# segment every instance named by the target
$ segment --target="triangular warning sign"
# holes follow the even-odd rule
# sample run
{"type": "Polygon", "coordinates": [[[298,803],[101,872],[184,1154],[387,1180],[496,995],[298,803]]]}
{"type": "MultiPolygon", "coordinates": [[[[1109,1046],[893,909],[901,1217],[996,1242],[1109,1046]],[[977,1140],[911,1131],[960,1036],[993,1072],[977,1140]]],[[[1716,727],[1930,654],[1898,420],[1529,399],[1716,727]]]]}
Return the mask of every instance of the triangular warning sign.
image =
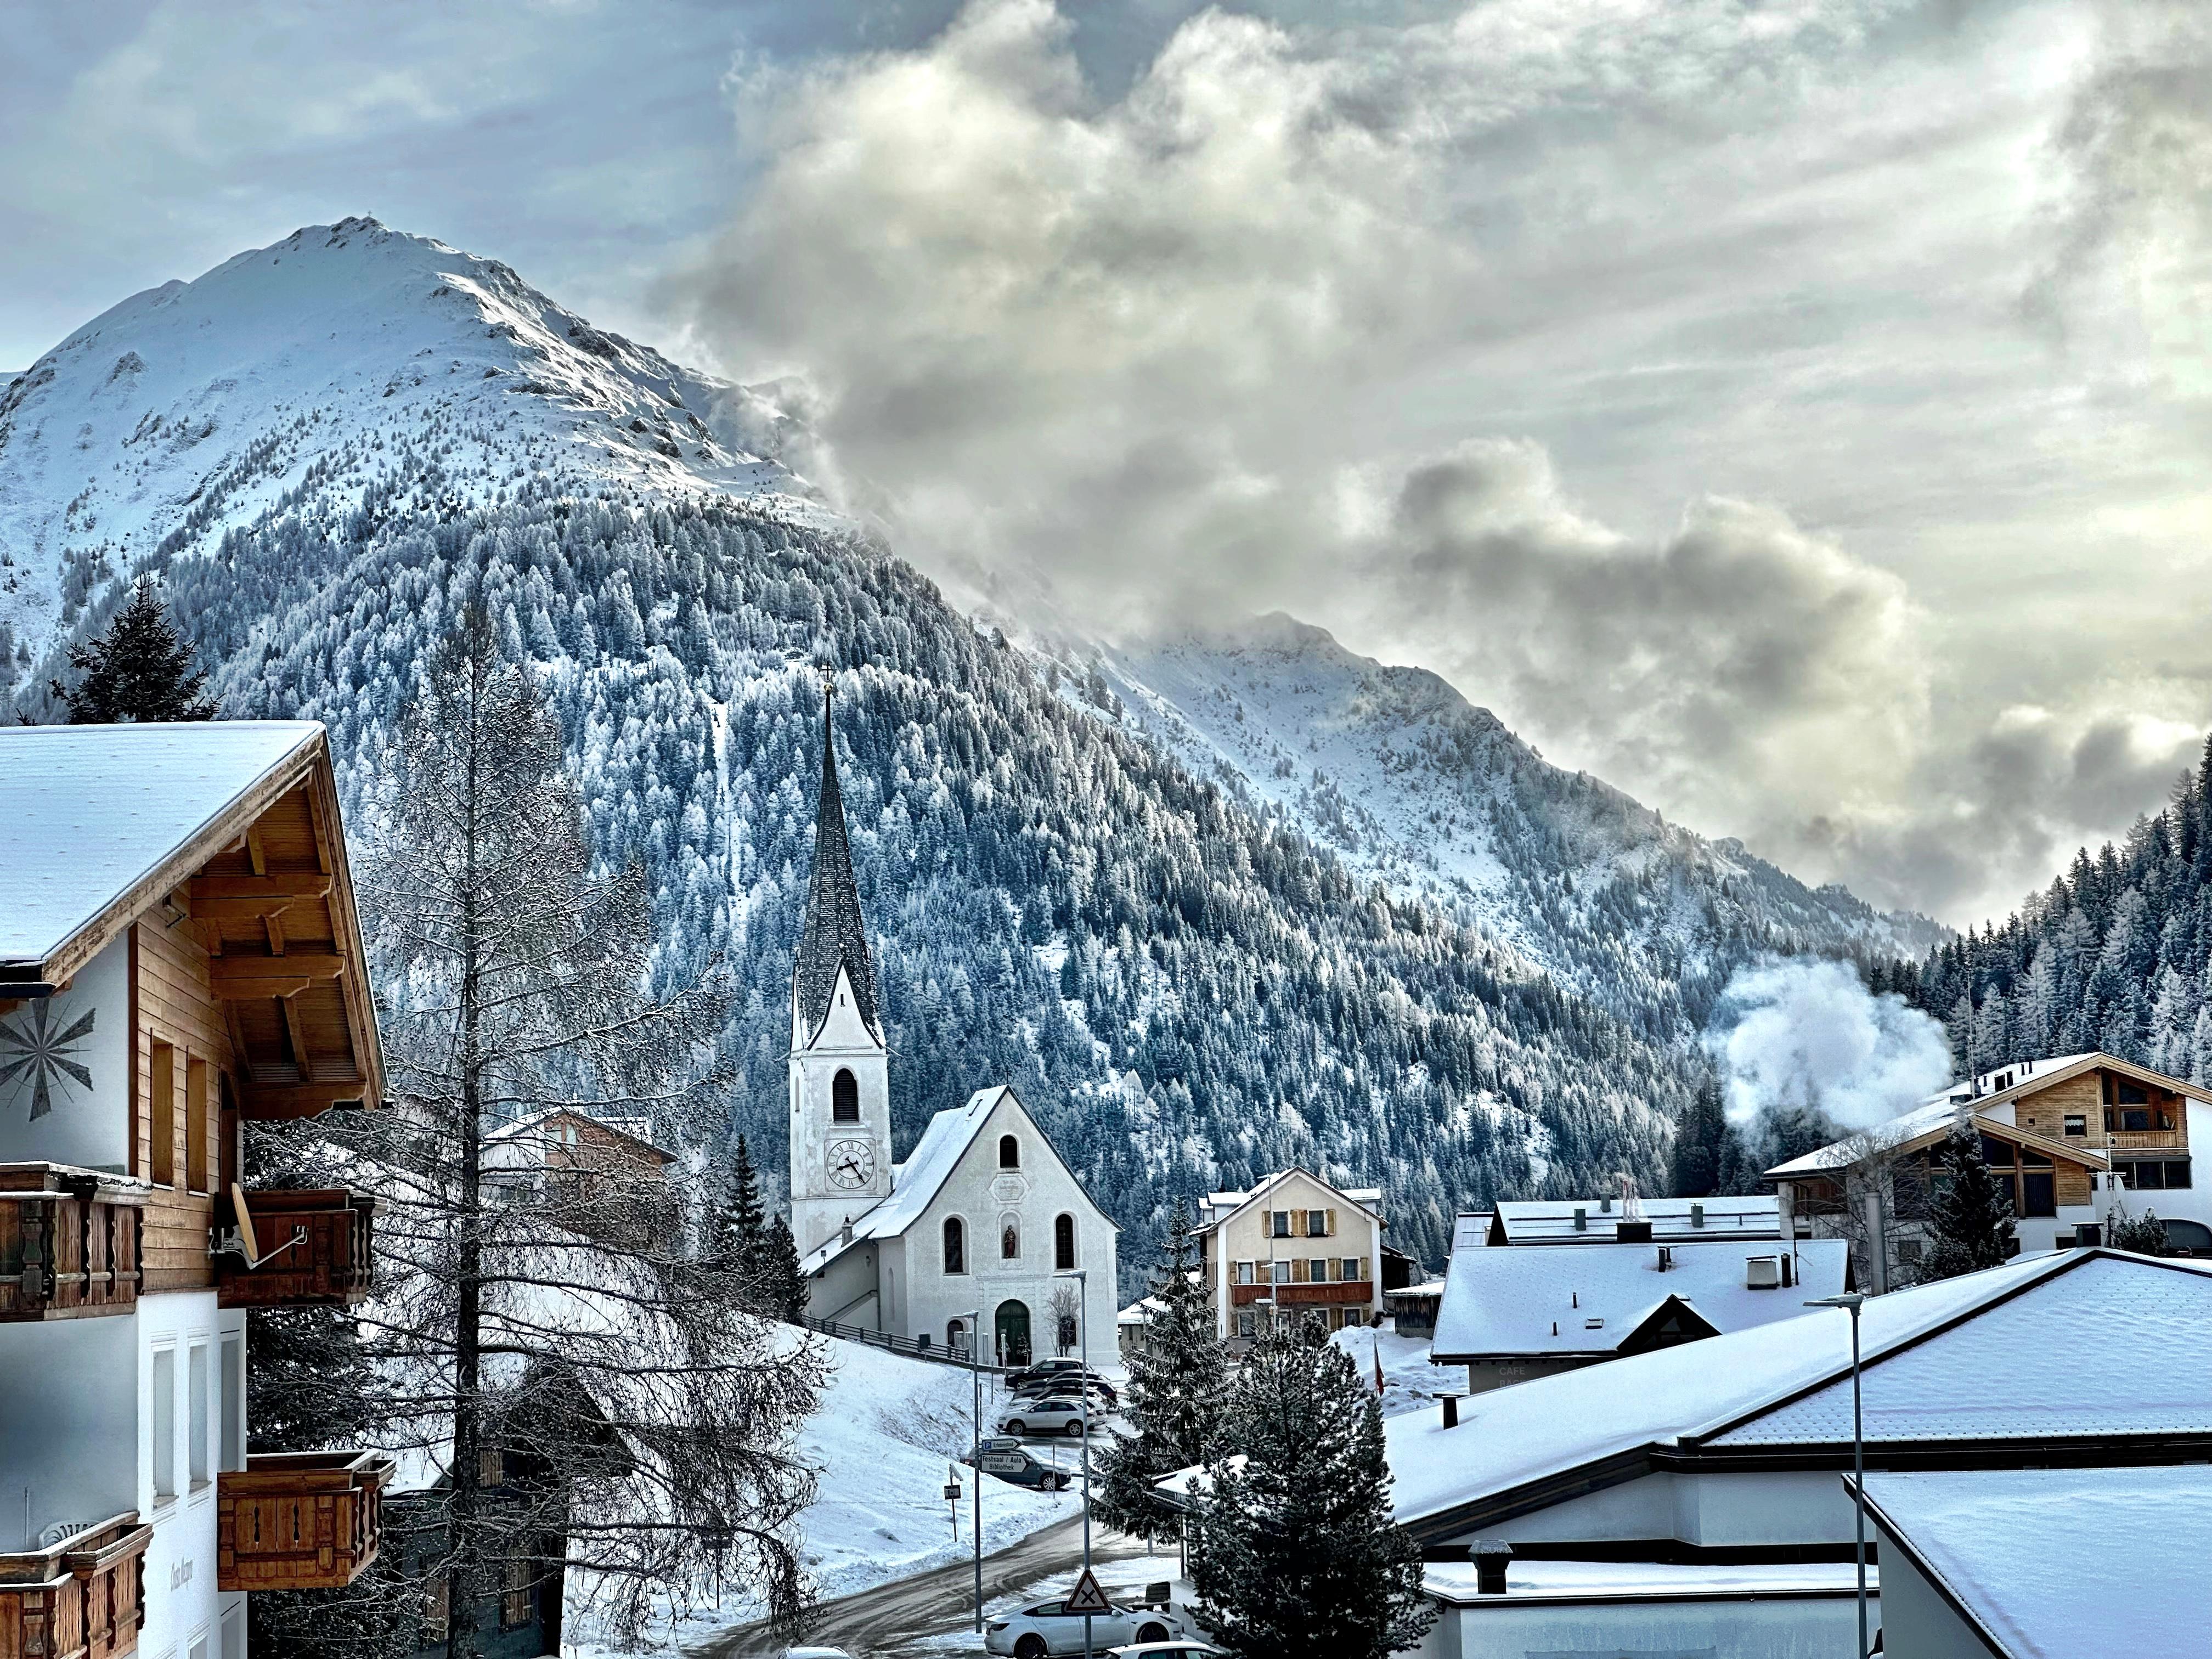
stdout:
{"type": "Polygon", "coordinates": [[[1081,1574],[1064,1605],[1064,1613],[1069,1615],[1105,1615],[1114,1609],[1092,1572],[1086,1568],[1081,1574]]]}

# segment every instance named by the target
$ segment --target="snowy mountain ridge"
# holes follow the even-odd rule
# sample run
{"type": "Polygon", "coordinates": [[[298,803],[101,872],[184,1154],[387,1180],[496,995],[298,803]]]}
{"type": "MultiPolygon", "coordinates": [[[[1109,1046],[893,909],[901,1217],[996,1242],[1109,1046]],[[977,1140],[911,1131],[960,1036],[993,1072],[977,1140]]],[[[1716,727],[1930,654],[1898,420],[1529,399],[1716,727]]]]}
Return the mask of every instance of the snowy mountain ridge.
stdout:
{"type": "Polygon", "coordinates": [[[1700,1070],[1703,1019],[1733,969],[1769,950],[1894,950],[1915,927],[1674,826],[1597,781],[1559,770],[1432,674],[1381,666],[1288,617],[1144,647],[1005,636],[818,499],[813,442],[793,398],[698,376],[558,307],[499,263],[355,219],[313,228],[114,307],[0,391],[0,718],[53,716],[46,685],[138,569],[155,569],[230,714],[325,720],[352,812],[461,597],[483,603],[561,720],[602,856],[644,865],[654,884],[658,982],[712,969],[735,988],[720,1048],[738,1083],[714,1121],[659,1126],[694,1147],[742,1129],[769,1170],[781,1163],[787,993],[812,853],[820,702],[811,664],[838,666],[836,718],[851,841],[892,1047],[894,1156],[981,1082],[1012,1083],[1122,1224],[1132,1289],[1170,1200],[1296,1163],[1391,1191],[1393,1241],[1434,1263],[1462,1205],[1579,1189],[1621,1168],[1652,1176],[1700,1070]]]}
{"type": "Polygon", "coordinates": [[[363,500],[380,475],[394,434],[434,439],[442,462],[440,498],[450,508],[497,496],[501,485],[550,465],[575,479],[626,479],[659,492],[702,491],[761,501],[801,522],[829,517],[793,470],[807,452],[806,430],[763,392],[692,373],[561,307],[500,264],[359,217],[301,229],[273,246],[241,253],[190,283],[173,281],[132,296],[94,319],[0,389],[0,642],[19,663],[72,623],[94,591],[143,560],[203,553],[228,526],[252,521],[306,487],[332,505],[363,500]]]}

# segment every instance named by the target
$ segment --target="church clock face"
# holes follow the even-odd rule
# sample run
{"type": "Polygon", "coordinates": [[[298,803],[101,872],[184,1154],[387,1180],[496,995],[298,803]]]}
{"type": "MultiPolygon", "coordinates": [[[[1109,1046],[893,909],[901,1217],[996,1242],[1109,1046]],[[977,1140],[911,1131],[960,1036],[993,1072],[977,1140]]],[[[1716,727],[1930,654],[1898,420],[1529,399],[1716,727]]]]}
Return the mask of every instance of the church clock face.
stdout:
{"type": "Polygon", "coordinates": [[[868,1186],[875,1180],[876,1152],[870,1141],[854,1139],[842,1139],[831,1142],[828,1147],[830,1179],[837,1187],[855,1191],[868,1186]]]}

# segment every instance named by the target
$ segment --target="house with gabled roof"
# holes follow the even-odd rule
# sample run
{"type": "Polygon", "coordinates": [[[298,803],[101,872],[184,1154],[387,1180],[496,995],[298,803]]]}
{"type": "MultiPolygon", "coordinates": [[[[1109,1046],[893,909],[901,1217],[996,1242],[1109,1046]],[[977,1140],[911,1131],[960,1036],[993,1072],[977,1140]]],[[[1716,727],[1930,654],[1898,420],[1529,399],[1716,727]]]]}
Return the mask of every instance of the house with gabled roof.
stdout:
{"type": "Polygon", "coordinates": [[[2146,1211],[2202,1229],[2212,1218],[2212,1194],[2195,1182],[2191,1142],[2212,1140],[2212,1092],[2100,1051],[2011,1064],[1957,1084],[1895,1119],[1768,1170],[1793,1238],[1843,1237],[1857,1241],[1862,1280],[1875,1294],[1911,1280],[1928,1246],[1927,1199],[1941,1173],[1936,1158],[1954,1123],[1970,1120],[1981,1137],[1984,1157],[2012,1197],[2021,1249],[2044,1250],[2100,1242],[2114,1210],[2136,1216],[2146,1211]]]}
{"type": "Polygon", "coordinates": [[[1470,1394],[1800,1315],[1808,1297],[1838,1294],[1850,1287],[1849,1248],[1843,1240],[1808,1240],[1792,1250],[1771,1240],[1729,1243],[1599,1244],[1579,1249],[1515,1249],[1474,1244],[1453,1252],[1431,1342],[1431,1364],[1466,1365],[1470,1394]]]}
{"type": "Polygon", "coordinates": [[[903,1162],[892,1159],[888,1045],[850,854],[825,685],[815,858],[793,973],[788,1091],[791,1212],[811,1318],[1019,1365],[1043,1354],[1071,1354],[1086,1337],[1093,1359],[1110,1362],[1116,1350],[1117,1227],[1092,1199],[1012,1087],[979,1089],[963,1106],[935,1114],[903,1162]]]}
{"type": "MultiPolygon", "coordinates": [[[[1396,1516],[1423,1550],[1441,1621],[1421,1651],[1433,1655],[1689,1651],[1723,1659],[1767,1659],[1850,1649],[1855,1623],[1854,1507],[1838,1477],[1852,1466],[1854,1414],[1850,1316],[1832,1309],[1505,1388],[1386,1424],[1396,1516]]],[[[2057,1468],[2113,1470],[2212,1461],[2212,1265],[2090,1249],[2024,1257],[2001,1267],[1869,1299],[1862,1310],[1866,1466],[1874,1474],[2057,1468]]]]}
{"type": "MultiPolygon", "coordinates": [[[[1340,1188],[1307,1169],[1294,1167],[1268,1175],[1247,1190],[1209,1193],[1194,1231],[1202,1274],[1216,1317],[1216,1334],[1236,1347],[1250,1343],[1270,1324],[1287,1318],[1317,1322],[1330,1328],[1372,1325],[1383,1308],[1385,1243],[1380,1188],[1340,1188]]],[[[1397,1285],[1409,1283],[1411,1264],[1400,1258],[1407,1270],[1395,1276],[1397,1285]]]]}
{"type": "Polygon", "coordinates": [[[0,1553],[0,1627],[11,1652],[243,1654],[251,1592],[343,1588],[369,1566],[380,1547],[380,1493],[392,1466],[374,1450],[249,1456],[246,1381],[248,1309],[356,1304],[369,1291],[374,1200],[349,1191],[249,1188],[241,1157],[246,1122],[382,1103],[382,1060],[329,748],[318,723],[261,721],[0,728],[0,1391],[8,1403],[0,1464],[17,1548],[0,1553]]]}

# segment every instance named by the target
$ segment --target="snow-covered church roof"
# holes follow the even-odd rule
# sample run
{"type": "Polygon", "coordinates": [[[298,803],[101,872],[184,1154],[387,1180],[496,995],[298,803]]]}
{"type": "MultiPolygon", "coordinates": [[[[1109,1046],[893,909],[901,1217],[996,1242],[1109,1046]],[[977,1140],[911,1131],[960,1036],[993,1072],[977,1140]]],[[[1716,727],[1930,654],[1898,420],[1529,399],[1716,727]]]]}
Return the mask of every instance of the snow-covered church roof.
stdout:
{"type": "Polygon", "coordinates": [[[840,969],[845,970],[860,1018],[880,1038],[877,990],[854,873],[837,775],[830,718],[833,690],[825,684],[823,708],[823,758],[812,874],[793,975],[794,1040],[806,1044],[819,1033],[831,1007],[840,969]]]}

